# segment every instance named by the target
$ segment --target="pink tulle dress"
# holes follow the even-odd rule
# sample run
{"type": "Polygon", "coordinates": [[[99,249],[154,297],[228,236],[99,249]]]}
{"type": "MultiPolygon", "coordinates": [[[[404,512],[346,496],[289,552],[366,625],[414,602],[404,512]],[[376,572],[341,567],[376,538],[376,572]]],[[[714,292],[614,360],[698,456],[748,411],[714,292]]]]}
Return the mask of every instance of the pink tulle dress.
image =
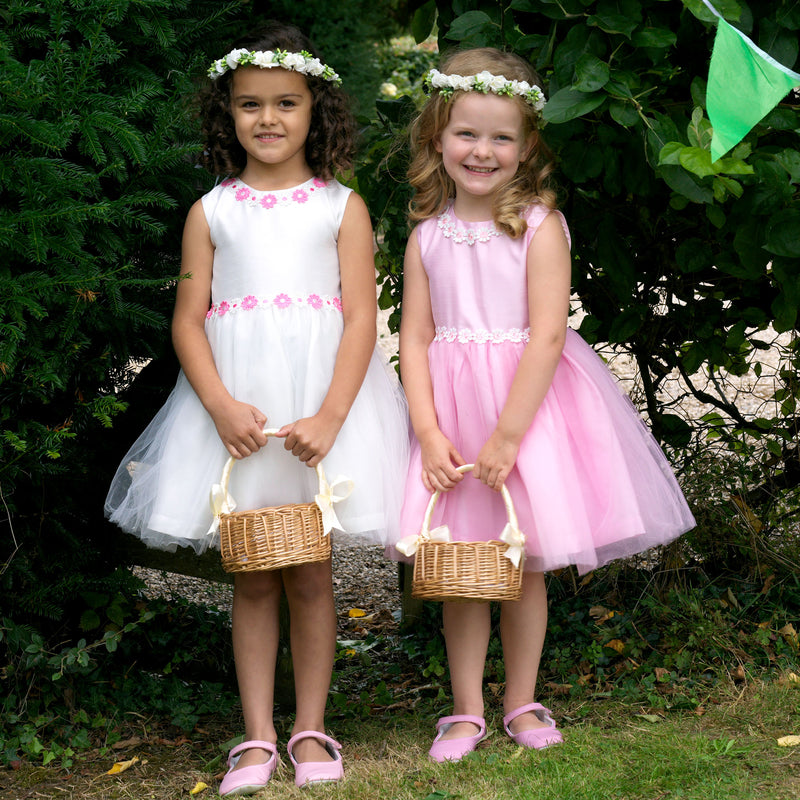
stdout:
{"type": "MultiPolygon", "coordinates": [[[[662,450],[606,365],[575,331],[568,329],[563,353],[550,388],[520,446],[517,462],[506,482],[526,540],[525,571],[546,571],[575,564],[580,573],[672,540],[696,524],[662,450]]],[[[417,229],[423,266],[429,279],[435,335],[428,352],[439,427],[471,464],[495,427],[529,336],[526,260],[527,248],[550,209],[536,204],[529,210],[527,234],[515,240],[497,231],[492,222],[463,222],[448,207],[439,217],[423,221],[417,229]]],[[[469,475],[450,492],[441,494],[430,527],[447,524],[454,540],[472,541],[498,538],[507,520],[503,498],[469,475]]],[[[414,438],[400,526],[402,537],[418,533],[430,495],[422,483],[420,446],[414,438]]],[[[388,554],[397,561],[406,559],[391,547],[388,554]]]]}

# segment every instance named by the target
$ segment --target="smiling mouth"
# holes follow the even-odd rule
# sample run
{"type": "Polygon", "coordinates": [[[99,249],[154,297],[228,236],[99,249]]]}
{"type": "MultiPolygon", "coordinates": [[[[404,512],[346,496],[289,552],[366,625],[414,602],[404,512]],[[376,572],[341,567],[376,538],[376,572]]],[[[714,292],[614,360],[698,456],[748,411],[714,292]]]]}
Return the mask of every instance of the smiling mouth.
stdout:
{"type": "Polygon", "coordinates": [[[477,174],[486,175],[494,173],[496,170],[496,168],[481,167],[465,165],[465,169],[470,172],[477,174]]]}

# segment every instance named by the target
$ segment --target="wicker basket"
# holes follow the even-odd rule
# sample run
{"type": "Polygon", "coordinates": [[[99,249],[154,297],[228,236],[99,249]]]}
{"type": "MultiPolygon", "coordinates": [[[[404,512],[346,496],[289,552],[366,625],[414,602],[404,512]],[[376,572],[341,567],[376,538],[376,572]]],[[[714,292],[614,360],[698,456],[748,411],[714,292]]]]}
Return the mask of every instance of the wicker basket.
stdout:
{"type": "MultiPolygon", "coordinates": [[[[440,492],[433,493],[427,508],[418,541],[412,581],[412,596],[420,599],[443,601],[496,601],[519,600],[521,596],[522,568],[523,554],[516,566],[506,554],[510,545],[503,541],[497,540],[472,542],[431,540],[430,523],[440,492]]],[[[508,490],[503,485],[502,493],[510,526],[518,533],[516,513],[508,490]]],[[[459,472],[472,471],[474,464],[458,467],[459,472]]]]}
{"type": "MultiPolygon", "coordinates": [[[[331,557],[331,537],[324,532],[321,510],[315,502],[268,507],[255,510],[219,514],[219,534],[223,569],[228,572],[270,571],[312,562],[324,561],[331,557]]],[[[230,458],[225,465],[220,485],[226,495],[235,458],[230,458]]],[[[320,484],[320,494],[327,485],[323,468],[320,463],[316,468],[320,484]]],[[[278,429],[265,429],[264,433],[269,436],[275,435],[278,429]]]]}

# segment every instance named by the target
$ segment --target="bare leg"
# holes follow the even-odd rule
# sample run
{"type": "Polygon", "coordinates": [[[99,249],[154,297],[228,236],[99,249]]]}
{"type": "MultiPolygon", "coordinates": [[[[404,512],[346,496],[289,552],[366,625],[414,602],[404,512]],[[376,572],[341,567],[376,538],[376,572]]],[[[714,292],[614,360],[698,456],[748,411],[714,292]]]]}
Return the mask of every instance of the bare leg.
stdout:
{"type": "MultiPolygon", "coordinates": [[[[276,743],[277,737],[273,721],[273,706],[274,684],[279,631],[278,614],[282,586],[279,572],[238,573],[235,577],[232,618],[233,646],[237,677],[244,716],[246,740],[260,740],[276,743]]],[[[266,762],[270,756],[262,749],[245,750],[237,764],[237,768],[266,762]]]]}
{"type": "MultiPolygon", "coordinates": [[[[547,597],[543,573],[523,573],[522,599],[514,602],[504,602],[501,609],[500,632],[504,655],[506,682],[504,709],[506,714],[522,706],[533,702],[539,666],[547,625],[547,597]]],[[[509,725],[514,733],[546,726],[532,711],[515,718],[509,725]]]]}
{"type": "MultiPolygon", "coordinates": [[[[309,730],[325,732],[324,715],[331,681],[336,641],[336,618],[332,585],[331,560],[284,569],[283,576],[290,616],[290,636],[296,692],[296,718],[292,733],[309,730]]],[[[319,740],[309,738],[299,741],[293,750],[296,760],[301,763],[311,761],[330,761],[331,757],[319,740]]]]}
{"type": "MultiPolygon", "coordinates": [[[[453,713],[457,715],[471,715],[482,717],[484,712],[483,695],[483,674],[490,633],[490,609],[488,603],[472,602],[444,602],[443,607],[443,624],[454,705],[453,713]]],[[[443,740],[473,736],[479,731],[473,723],[463,722],[455,724],[444,733],[443,740]]]]}

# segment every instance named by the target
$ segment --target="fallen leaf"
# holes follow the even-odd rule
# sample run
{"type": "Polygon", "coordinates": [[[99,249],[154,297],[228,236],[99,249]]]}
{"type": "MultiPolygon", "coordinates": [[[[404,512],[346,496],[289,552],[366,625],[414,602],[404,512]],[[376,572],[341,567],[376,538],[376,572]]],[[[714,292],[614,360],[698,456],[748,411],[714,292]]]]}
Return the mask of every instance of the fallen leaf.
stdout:
{"type": "Polygon", "coordinates": [[[789,672],[786,678],[788,682],[799,683],[800,683],[800,676],[793,672],[789,672]]]}
{"type": "Polygon", "coordinates": [[[654,672],[656,679],[660,682],[666,682],[670,677],[670,671],[665,668],[661,667],[655,667],[654,672]]]}
{"type": "Polygon", "coordinates": [[[798,648],[798,633],[792,624],[787,624],[778,631],[783,637],[786,642],[795,648],[798,648]]]}
{"type": "Polygon", "coordinates": [[[593,619],[597,619],[604,616],[609,613],[609,610],[603,606],[600,605],[596,606],[592,606],[589,610],[589,614],[593,619]]]}
{"type": "Polygon", "coordinates": [[[560,684],[552,682],[548,682],[545,684],[545,688],[549,689],[553,694],[558,695],[562,695],[569,694],[572,689],[573,688],[571,684],[560,684]]]}
{"type": "Polygon", "coordinates": [[[614,650],[621,655],[624,651],[625,647],[625,643],[618,639],[613,639],[603,646],[608,647],[614,650]]]}
{"type": "Polygon", "coordinates": [[[661,722],[661,718],[657,715],[653,714],[637,714],[633,716],[635,716],[653,724],[661,722]]]}
{"type": "Polygon", "coordinates": [[[739,495],[733,494],[730,498],[744,520],[756,534],[763,528],[763,524],[743,498],[739,495]]]}
{"type": "Polygon", "coordinates": [[[142,738],[138,736],[135,736],[128,739],[122,740],[116,742],[112,745],[112,749],[117,750],[124,749],[140,745],[142,742],[142,738]]]}
{"type": "Polygon", "coordinates": [[[348,618],[360,618],[366,616],[366,611],[362,609],[358,608],[351,608],[348,612],[348,618]]]}
{"type": "Polygon", "coordinates": [[[120,774],[128,769],[139,761],[139,757],[135,756],[132,759],[125,761],[115,763],[105,774],[112,775],[120,774]]]}
{"type": "Polygon", "coordinates": [[[775,579],[774,573],[770,573],[766,578],[763,586],[759,594],[767,594],[773,583],[775,579]]]}
{"type": "Polygon", "coordinates": [[[800,736],[796,735],[789,735],[777,739],[777,745],[785,747],[791,747],[800,745],[800,736]]]}
{"type": "Polygon", "coordinates": [[[209,788],[207,784],[199,780],[195,785],[190,791],[190,795],[196,795],[204,791],[209,788]]]}

